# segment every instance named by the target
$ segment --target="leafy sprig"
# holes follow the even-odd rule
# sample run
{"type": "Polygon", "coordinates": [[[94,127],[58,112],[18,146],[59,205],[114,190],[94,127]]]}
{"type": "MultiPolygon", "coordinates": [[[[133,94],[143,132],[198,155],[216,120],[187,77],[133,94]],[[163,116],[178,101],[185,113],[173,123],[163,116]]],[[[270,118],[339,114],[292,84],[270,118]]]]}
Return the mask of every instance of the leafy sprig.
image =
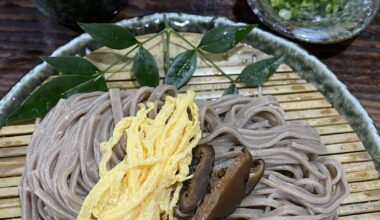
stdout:
{"type": "Polygon", "coordinates": [[[144,41],[140,41],[134,37],[132,33],[114,24],[95,23],[91,24],[79,23],[79,26],[93,38],[101,44],[112,49],[131,49],[104,70],[100,70],[88,60],[84,58],[73,56],[51,57],[41,57],[44,61],[56,69],[61,74],[45,83],[34,91],[22,104],[15,112],[13,112],[6,122],[21,121],[29,120],[45,116],[48,111],[62,98],[66,98],[74,94],[78,93],[107,90],[105,75],[106,72],[119,63],[125,58],[134,52],[132,71],[135,78],[141,86],[148,86],[155,87],[159,85],[159,72],[157,63],[154,57],[143,45],[164,33],[165,38],[164,49],[164,57],[165,83],[181,88],[190,80],[196,69],[198,56],[203,59],[230,81],[231,85],[224,91],[223,95],[234,94],[239,94],[236,83],[243,83],[249,86],[259,86],[267,80],[284,60],[284,56],[277,56],[247,65],[238,77],[234,79],[226,73],[209,58],[208,53],[224,53],[235,47],[238,43],[242,42],[255,26],[254,25],[236,26],[219,26],[206,32],[198,45],[194,45],[179,33],[169,26],[168,22],[165,17],[165,28],[148,39],[144,41]],[[169,45],[171,35],[175,35],[191,48],[175,56],[171,62],[169,45]]]}

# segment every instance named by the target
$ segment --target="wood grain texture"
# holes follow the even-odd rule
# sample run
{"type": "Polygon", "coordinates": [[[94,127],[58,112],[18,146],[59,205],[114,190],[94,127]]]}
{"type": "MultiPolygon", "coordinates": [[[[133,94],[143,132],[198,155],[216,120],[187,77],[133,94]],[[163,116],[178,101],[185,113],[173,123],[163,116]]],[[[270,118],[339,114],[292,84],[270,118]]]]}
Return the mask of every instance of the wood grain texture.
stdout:
{"type": "MultiPolygon", "coordinates": [[[[39,56],[50,54],[57,48],[80,34],[51,20],[44,18],[29,0],[0,0],[0,97],[3,97],[6,93],[27,71],[40,62],[39,56]]],[[[377,127],[380,127],[380,76],[378,72],[380,68],[380,25],[380,13],[378,13],[374,21],[368,26],[364,32],[354,39],[327,46],[300,44],[305,48],[324,62],[347,86],[350,91],[360,100],[376,123],[377,127]]],[[[210,0],[206,1],[200,0],[167,1],[157,0],[129,0],[126,8],[116,16],[115,21],[136,16],[140,16],[160,12],[182,12],[203,15],[211,15],[224,16],[233,20],[251,23],[259,23],[257,17],[252,13],[245,0],[210,0]]],[[[268,30],[262,23],[261,28],[268,30]]]]}

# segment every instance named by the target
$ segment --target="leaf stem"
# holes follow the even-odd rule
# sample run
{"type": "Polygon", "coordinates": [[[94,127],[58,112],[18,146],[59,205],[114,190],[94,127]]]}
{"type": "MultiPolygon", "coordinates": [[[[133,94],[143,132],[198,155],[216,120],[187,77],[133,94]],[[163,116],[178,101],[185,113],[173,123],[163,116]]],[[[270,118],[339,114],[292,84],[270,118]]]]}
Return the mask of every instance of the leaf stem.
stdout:
{"type": "Polygon", "coordinates": [[[167,30],[165,29],[162,30],[146,40],[140,43],[142,45],[146,43],[159,36],[167,30]]]}
{"type": "Polygon", "coordinates": [[[171,31],[179,38],[185,42],[194,49],[197,50],[199,49],[195,46],[185,38],[176,31],[174,30],[171,31]]]}
{"type": "Polygon", "coordinates": [[[166,37],[164,45],[164,72],[166,73],[169,68],[170,62],[170,41],[171,31],[166,31],[165,34],[166,37]]]}
{"type": "Polygon", "coordinates": [[[206,54],[200,50],[197,50],[198,53],[208,62],[217,70],[224,76],[229,79],[231,83],[235,83],[235,80],[224,72],[220,67],[216,65],[213,61],[206,56],[206,54]]]}
{"type": "Polygon", "coordinates": [[[104,73],[106,72],[117,64],[124,59],[129,55],[135,50],[139,47],[153,39],[161,35],[165,30],[165,29],[163,30],[158,33],[157,33],[146,40],[135,45],[132,49],[122,56],[123,57],[119,59],[106,68],[103,72],[104,73]]]}
{"type": "Polygon", "coordinates": [[[105,73],[117,64],[124,59],[135,50],[141,45],[138,44],[136,45],[129,51],[122,56],[123,57],[117,60],[109,66],[102,72],[105,73]]]}
{"type": "Polygon", "coordinates": [[[198,52],[198,54],[199,54],[219,72],[224,76],[229,79],[231,83],[235,83],[235,80],[228,75],[218,66],[210,59],[208,58],[206,54],[197,47],[195,46],[185,38],[177,32],[175,31],[173,31],[174,34],[189,45],[190,46],[198,52]]]}

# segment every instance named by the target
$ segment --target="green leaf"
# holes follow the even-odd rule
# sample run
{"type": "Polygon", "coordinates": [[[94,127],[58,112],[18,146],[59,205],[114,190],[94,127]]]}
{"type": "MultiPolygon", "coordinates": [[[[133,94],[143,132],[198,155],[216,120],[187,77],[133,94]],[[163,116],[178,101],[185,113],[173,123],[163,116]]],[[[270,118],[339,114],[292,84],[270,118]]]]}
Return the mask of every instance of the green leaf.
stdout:
{"type": "Polygon", "coordinates": [[[92,36],[95,40],[108,47],[114,49],[124,49],[129,47],[138,43],[136,39],[133,34],[119,26],[114,24],[100,23],[94,23],[90,24],[86,23],[79,23],[79,26],[86,32],[92,36]]]}
{"type": "Polygon", "coordinates": [[[159,85],[159,73],[157,64],[155,59],[149,51],[142,47],[140,47],[136,53],[135,57],[134,58],[133,68],[134,75],[141,86],[146,86],[155,87],[159,85]]]}
{"type": "Polygon", "coordinates": [[[184,52],[177,55],[172,62],[169,67],[167,74],[166,73],[165,83],[169,85],[173,85],[177,87],[178,88],[180,88],[184,85],[190,80],[192,76],[195,71],[197,62],[197,55],[195,50],[189,50],[184,52]]]}
{"type": "Polygon", "coordinates": [[[57,71],[67,75],[88,75],[88,76],[96,74],[101,71],[100,70],[90,62],[87,60],[81,57],[71,56],[62,56],[60,57],[41,57],[42,59],[56,69],[57,71]]]}
{"type": "Polygon", "coordinates": [[[235,84],[231,84],[223,93],[223,97],[224,96],[232,94],[239,94],[239,92],[235,84]]]}
{"type": "Polygon", "coordinates": [[[256,25],[249,25],[245,26],[219,26],[210,30],[206,32],[201,41],[198,47],[205,51],[213,53],[220,53],[225,52],[236,46],[240,42],[247,36],[256,25]]]}
{"type": "Polygon", "coordinates": [[[96,91],[107,91],[108,89],[105,78],[101,75],[97,76],[99,77],[89,79],[89,80],[82,83],[81,84],[70,89],[65,92],[63,97],[69,97],[72,95],[80,93],[86,93],[96,91]]]}
{"type": "Polygon", "coordinates": [[[246,84],[249,86],[258,86],[265,82],[265,81],[269,79],[269,77],[275,73],[281,63],[282,64],[284,61],[284,56],[276,56],[271,58],[270,58],[253,63],[245,67],[241,73],[238,77],[237,80],[246,84]]]}
{"type": "Polygon", "coordinates": [[[92,78],[87,76],[69,75],[61,75],[57,77],[50,80],[44,84],[35,91],[25,100],[22,104],[7,120],[7,122],[16,121],[22,121],[29,120],[45,116],[50,109],[55,106],[58,101],[62,98],[66,98],[76,93],[90,92],[99,90],[106,91],[107,89],[104,77],[99,75],[97,78],[92,78]]]}

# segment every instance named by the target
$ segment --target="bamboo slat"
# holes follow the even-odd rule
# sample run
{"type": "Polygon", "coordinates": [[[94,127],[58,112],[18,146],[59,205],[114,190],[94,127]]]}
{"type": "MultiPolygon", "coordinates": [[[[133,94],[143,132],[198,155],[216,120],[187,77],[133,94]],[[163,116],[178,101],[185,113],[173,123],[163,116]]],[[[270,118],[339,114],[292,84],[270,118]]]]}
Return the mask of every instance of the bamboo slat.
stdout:
{"type": "Polygon", "coordinates": [[[366,162],[355,162],[351,163],[343,164],[343,167],[346,172],[346,173],[362,171],[367,170],[375,170],[375,165],[373,161],[370,161],[366,162]]]}
{"type": "Polygon", "coordinates": [[[19,135],[21,136],[7,137],[0,138],[0,148],[5,147],[19,146],[23,145],[27,145],[29,141],[30,137],[30,135],[19,135]]]}
{"type": "MultiPolygon", "coordinates": [[[[315,127],[320,126],[333,125],[348,124],[347,120],[343,117],[345,116],[338,115],[338,116],[327,117],[323,118],[307,119],[298,119],[298,121],[302,121],[307,122],[310,126],[315,127]]],[[[289,114],[288,112],[287,114],[289,114]]]]}
{"type": "Polygon", "coordinates": [[[18,196],[18,186],[14,187],[12,187],[0,188],[0,198],[2,198],[13,197],[18,196]]]}
{"type": "Polygon", "coordinates": [[[369,181],[365,182],[359,182],[351,183],[350,186],[350,191],[351,193],[358,192],[370,191],[373,190],[380,189],[380,180],[376,179],[378,180],[369,181]]]}
{"type": "Polygon", "coordinates": [[[22,174],[24,164],[22,162],[21,164],[5,166],[0,168],[0,177],[7,177],[18,176],[22,174]]]}
{"type": "MultiPolygon", "coordinates": [[[[344,116],[338,115],[336,116],[306,119],[302,118],[294,119],[295,120],[306,122],[310,125],[314,127],[320,126],[333,125],[347,124],[348,123],[344,116]]],[[[0,138],[2,137],[9,136],[25,134],[31,134],[35,128],[35,124],[28,124],[24,125],[11,125],[0,128],[0,138]]],[[[291,94],[283,95],[279,95],[275,97],[281,102],[292,101],[300,101],[307,100],[320,99],[324,97],[319,93],[317,92],[315,93],[291,94]]],[[[287,112],[287,115],[291,115],[293,111],[291,112],[287,112]]]]}
{"type": "MultiPolygon", "coordinates": [[[[340,125],[320,126],[316,127],[317,131],[323,136],[322,142],[325,144],[335,144],[334,138],[339,138],[335,141],[339,141],[336,143],[342,143],[359,141],[353,130],[348,124],[344,124],[340,125]],[[335,136],[330,134],[338,134],[335,136]]],[[[0,150],[0,156],[2,152],[12,154],[12,150],[18,148],[25,148],[26,145],[29,144],[31,134],[26,134],[28,135],[16,136],[4,137],[0,137],[0,143],[2,143],[0,150]]],[[[341,149],[344,149],[344,147],[349,148],[348,144],[341,149]]]]}
{"type": "Polygon", "coordinates": [[[22,146],[20,147],[16,147],[4,148],[0,148],[0,158],[8,157],[21,156],[26,155],[26,150],[27,152],[26,146],[22,146]]]}
{"type": "Polygon", "coordinates": [[[5,208],[0,208],[0,218],[8,218],[19,217],[21,214],[21,208],[19,207],[9,207],[5,208]]]}
{"type": "Polygon", "coordinates": [[[364,151],[365,149],[362,143],[360,142],[353,142],[351,143],[343,143],[327,145],[326,146],[329,155],[330,154],[342,153],[359,151],[364,151]]]}
{"type": "MultiPolygon", "coordinates": [[[[376,201],[374,202],[369,202],[357,204],[345,205],[341,206],[338,212],[341,215],[347,216],[348,215],[354,215],[362,213],[372,212],[376,212],[380,211],[380,201],[376,201]]],[[[362,216],[360,219],[368,219],[364,217],[369,217],[365,215],[359,215],[362,216]]],[[[344,219],[350,219],[348,218],[341,218],[344,219]]]]}
{"type": "Polygon", "coordinates": [[[20,199],[18,198],[11,198],[9,199],[4,199],[0,200],[0,208],[12,207],[16,207],[20,206],[20,199]]]}
{"type": "Polygon", "coordinates": [[[343,143],[356,142],[360,140],[356,134],[357,133],[343,133],[345,134],[341,134],[325,135],[321,136],[321,140],[323,144],[327,145],[328,144],[334,144],[343,143]]]}
{"type": "Polygon", "coordinates": [[[0,178],[0,188],[3,188],[13,186],[18,186],[18,185],[20,181],[20,177],[16,176],[17,177],[10,177],[0,178]]]}
{"type": "Polygon", "coordinates": [[[354,182],[365,181],[374,180],[378,179],[379,175],[377,171],[373,169],[371,170],[362,170],[362,171],[346,173],[347,181],[350,182],[354,182]]]}
{"type": "Polygon", "coordinates": [[[348,204],[364,202],[370,202],[380,200],[380,190],[372,190],[370,191],[363,192],[351,193],[349,196],[343,203],[344,204],[348,204]]]}
{"type": "Polygon", "coordinates": [[[349,216],[345,216],[340,218],[342,220],[376,220],[380,219],[380,212],[373,212],[375,213],[361,214],[353,215],[349,216]]]}
{"type": "Polygon", "coordinates": [[[286,112],[285,117],[286,120],[294,120],[299,119],[297,120],[312,119],[325,117],[338,116],[339,116],[339,113],[333,108],[328,108],[324,109],[320,109],[306,110],[302,110],[286,112]]]}
{"type": "Polygon", "coordinates": [[[19,125],[9,126],[5,126],[1,128],[0,129],[0,137],[3,136],[15,135],[28,134],[33,132],[35,128],[35,125],[33,124],[28,124],[24,125],[19,125]]]}
{"type": "MultiPolygon", "coordinates": [[[[322,143],[326,145],[327,152],[323,157],[332,157],[342,162],[350,188],[351,193],[337,212],[342,220],[367,219],[380,219],[380,184],[379,175],[370,156],[354,131],[347,121],[344,116],[340,115],[317,89],[315,86],[302,79],[288,65],[281,65],[275,74],[262,86],[261,91],[263,95],[272,95],[276,97],[285,112],[286,120],[301,121],[312,126],[320,133],[322,143]]],[[[18,190],[18,186],[23,169],[28,142],[36,126],[32,123],[27,124],[10,125],[0,128],[0,219],[6,218],[19,219],[21,210],[18,190]]],[[[197,91],[198,98],[211,99],[220,97],[224,89],[229,86],[228,80],[200,58],[198,62],[199,66],[184,90],[189,89],[197,91]]],[[[236,78],[245,65],[255,59],[259,60],[269,56],[255,49],[240,44],[234,52],[220,55],[212,55],[218,65],[232,78],[236,78]]],[[[134,89],[138,87],[130,71],[131,65],[124,66],[120,64],[114,66],[105,74],[108,86],[129,89],[134,89]]],[[[102,48],[87,56],[91,60],[101,69],[105,69],[109,64],[108,60],[125,53],[125,50],[112,51],[106,48],[102,48]]],[[[161,52],[162,46],[159,38],[147,45],[157,59],[162,81],[164,77],[161,52]]],[[[249,88],[242,84],[238,84],[240,93],[245,95],[254,96],[258,95],[260,89],[254,88],[249,88]]],[[[177,52],[183,50],[184,46],[177,41],[179,40],[173,37],[172,50],[177,52]]],[[[195,43],[200,40],[197,34],[184,34],[195,43]]]]}

